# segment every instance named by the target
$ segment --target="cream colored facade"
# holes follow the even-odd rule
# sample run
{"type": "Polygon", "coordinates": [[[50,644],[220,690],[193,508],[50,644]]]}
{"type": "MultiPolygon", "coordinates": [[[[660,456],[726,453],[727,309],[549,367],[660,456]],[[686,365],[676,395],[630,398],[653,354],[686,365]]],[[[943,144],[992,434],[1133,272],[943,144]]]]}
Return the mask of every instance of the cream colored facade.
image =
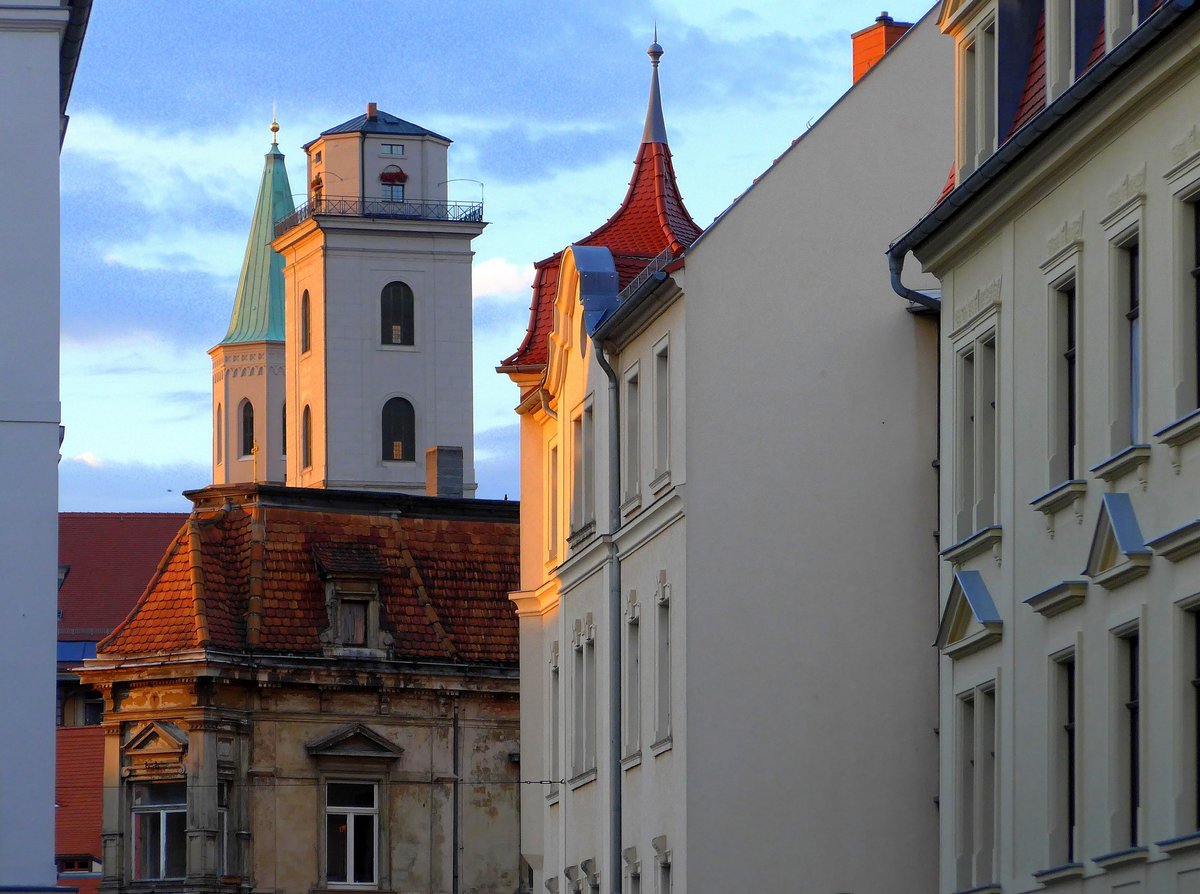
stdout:
{"type": "Polygon", "coordinates": [[[66,131],[66,106],[90,7],[86,0],[19,0],[0,4],[0,128],[6,144],[0,163],[0,184],[4,213],[0,215],[0,266],[5,280],[0,296],[5,314],[0,334],[0,484],[7,510],[0,519],[0,579],[5,621],[0,627],[0,671],[9,682],[3,701],[5,721],[0,732],[0,759],[6,769],[0,782],[0,888],[19,890],[56,885],[54,854],[55,679],[46,660],[56,640],[58,449],[61,442],[59,391],[59,150],[66,131]]]}
{"type": "Polygon", "coordinates": [[[940,891],[1200,892],[1199,655],[1200,553],[1200,375],[1197,371],[1197,211],[1200,203],[1200,18],[1183,3],[1107,3],[1102,59],[1085,75],[1076,64],[1081,29],[1090,43],[1096,10],[1083,2],[1045,4],[1045,34],[1048,107],[1010,141],[993,119],[1015,33],[995,3],[944,3],[941,23],[958,55],[958,190],[892,251],[908,249],[941,280],[941,482],[940,891]],[[971,81],[982,53],[997,54],[999,83],[971,81]]]}
{"type": "Polygon", "coordinates": [[[877,250],[936,197],[951,161],[951,50],[927,16],[671,265],[613,306],[589,303],[599,272],[590,246],[564,255],[546,370],[512,374],[522,389],[522,591],[512,594],[521,618],[523,774],[545,782],[522,792],[522,848],[533,890],[659,892],[802,891],[927,892],[936,886],[937,807],[936,661],[928,645],[937,567],[929,538],[936,522],[936,334],[934,325],[890,304],[877,250]],[[595,335],[616,378],[618,432],[612,438],[609,380],[586,333],[595,335]],[[614,525],[608,496],[615,440],[622,470],[614,525]],[[610,723],[609,699],[615,679],[622,687],[620,728],[610,723]],[[615,842],[608,821],[618,796],[622,826],[615,842]],[[619,617],[609,608],[619,558],[619,617]],[[598,329],[583,309],[608,312],[598,329]],[[611,737],[619,737],[619,761],[608,757],[611,737]]]}

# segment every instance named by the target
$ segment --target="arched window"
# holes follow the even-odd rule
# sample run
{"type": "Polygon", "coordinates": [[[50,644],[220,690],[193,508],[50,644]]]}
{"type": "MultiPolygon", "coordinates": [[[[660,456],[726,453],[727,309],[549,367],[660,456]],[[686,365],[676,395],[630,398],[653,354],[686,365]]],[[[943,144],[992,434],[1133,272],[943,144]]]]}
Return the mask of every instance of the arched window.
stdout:
{"type": "Polygon", "coordinates": [[[405,184],[408,178],[406,173],[397,165],[388,165],[380,175],[381,189],[381,198],[386,202],[392,202],[403,203],[405,198],[405,184]]]}
{"type": "Polygon", "coordinates": [[[302,353],[308,352],[311,348],[310,311],[310,300],[308,290],[305,290],[302,295],[300,305],[300,348],[302,353]]]}
{"type": "Polygon", "coordinates": [[[404,398],[394,397],[387,401],[382,410],[382,460],[387,461],[405,461],[410,462],[415,460],[415,414],[411,403],[404,398]]]}
{"type": "Polygon", "coordinates": [[[311,415],[309,406],[305,406],[302,413],[302,429],[301,433],[302,439],[301,449],[302,457],[302,467],[306,469],[312,467],[311,415]]]}
{"type": "Polygon", "coordinates": [[[252,455],[255,443],[254,430],[254,412],[252,404],[248,400],[243,402],[241,406],[240,417],[241,430],[240,435],[241,456],[246,457],[252,455]]]}
{"type": "Polygon", "coordinates": [[[414,345],[414,299],[412,290],[406,283],[395,281],[385,286],[381,294],[381,343],[391,345],[414,345]]]}
{"type": "Polygon", "coordinates": [[[215,433],[216,437],[215,446],[215,459],[217,464],[223,463],[223,443],[222,418],[223,414],[222,405],[218,404],[216,411],[216,420],[215,433]]]}
{"type": "Polygon", "coordinates": [[[282,447],[281,454],[286,457],[287,453],[287,425],[286,402],[281,407],[281,441],[282,447]]]}

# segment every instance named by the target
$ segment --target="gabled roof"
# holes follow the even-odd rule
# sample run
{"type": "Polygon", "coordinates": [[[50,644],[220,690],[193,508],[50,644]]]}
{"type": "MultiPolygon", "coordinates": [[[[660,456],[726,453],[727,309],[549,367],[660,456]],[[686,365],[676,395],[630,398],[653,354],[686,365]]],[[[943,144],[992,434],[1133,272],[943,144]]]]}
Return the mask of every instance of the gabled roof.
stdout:
{"type": "Polygon", "coordinates": [[[393,637],[395,658],[515,665],[519,632],[507,595],[519,585],[517,504],[415,497],[364,495],[360,506],[348,492],[247,485],[205,489],[188,494],[198,505],[168,549],[130,617],[97,647],[100,658],[210,649],[303,656],[324,654],[319,635],[329,627],[324,576],[330,565],[378,574],[382,627],[393,637]],[[440,511],[447,504],[456,512],[440,511]]]}
{"type": "Polygon", "coordinates": [[[321,132],[321,136],[349,133],[367,133],[391,135],[420,136],[431,136],[448,143],[452,142],[449,138],[383,111],[379,110],[373,118],[364,114],[321,132]]]}
{"type": "Polygon", "coordinates": [[[136,603],[164,551],[187,519],[187,513],[96,513],[64,512],[59,514],[59,564],[68,570],[58,594],[58,640],[95,642],[108,634],[125,618],[136,603]]]}
{"type": "Polygon", "coordinates": [[[962,570],[955,573],[953,585],[939,625],[936,646],[950,655],[960,657],[978,650],[998,640],[1001,635],[1003,623],[981,574],[974,570],[962,570]]]}
{"type": "Polygon", "coordinates": [[[283,155],[273,142],[267,154],[228,330],[221,344],[233,344],[263,341],[281,342],[285,339],[283,258],[271,248],[275,222],[295,210],[283,155]]]}
{"type": "MultiPolygon", "coordinates": [[[[578,246],[602,246],[611,250],[621,288],[628,285],[653,259],[667,250],[678,255],[698,237],[701,231],[686,209],[676,181],[661,105],[658,70],[662,48],[655,42],[648,51],[652,61],[651,86],[643,137],[634,165],[634,171],[624,200],[607,222],[587,236],[574,242],[578,246]]],[[[522,368],[540,368],[546,364],[562,251],[536,263],[530,319],[525,338],[516,352],[501,362],[500,371],[516,371],[522,368]]]]}

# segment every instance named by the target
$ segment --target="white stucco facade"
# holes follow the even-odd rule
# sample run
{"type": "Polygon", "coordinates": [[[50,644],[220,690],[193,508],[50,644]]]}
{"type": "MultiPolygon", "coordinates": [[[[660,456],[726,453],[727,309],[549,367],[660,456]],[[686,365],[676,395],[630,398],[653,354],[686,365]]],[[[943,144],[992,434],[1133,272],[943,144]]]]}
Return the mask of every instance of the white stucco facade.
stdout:
{"type": "Polygon", "coordinates": [[[938,195],[951,162],[951,53],[928,16],[791,148],[657,280],[631,292],[597,332],[618,383],[619,527],[609,522],[610,389],[594,345],[583,344],[579,282],[571,250],[564,256],[545,371],[509,371],[522,390],[522,590],[512,595],[521,618],[523,776],[544,781],[522,792],[522,847],[532,891],[612,890],[613,850],[620,851],[620,890],[712,892],[781,890],[927,892],[936,886],[937,663],[930,644],[937,570],[931,535],[936,525],[936,327],[890,299],[880,250],[938,195]],[[621,841],[610,837],[614,769],[620,779],[621,841]],[[623,692],[620,729],[609,722],[608,697],[618,673],[623,692]],[[610,617],[614,550],[619,558],[620,618],[610,617]],[[621,741],[616,766],[606,754],[612,735],[621,741]],[[622,643],[619,663],[609,657],[616,629],[622,643]]]}
{"type": "MultiPolygon", "coordinates": [[[[1080,4],[1049,4],[1045,11],[1049,107],[1027,125],[1020,153],[993,138],[976,158],[963,158],[964,130],[981,116],[979,95],[959,90],[959,182],[980,185],[939,222],[912,243],[918,260],[941,279],[941,439],[940,880],[939,891],[1200,892],[1200,827],[1197,674],[1200,471],[1200,376],[1197,372],[1197,201],[1200,197],[1200,17],[1169,1],[1153,12],[1149,4],[1109,5],[1104,30],[1107,62],[1071,74],[1069,27],[1087,12],[1080,4]],[[1075,80],[1092,88],[1069,118],[1055,120],[1075,80]],[[989,176],[966,180],[993,151],[1005,163],[989,176]]],[[[946,3],[942,23],[965,68],[971,43],[996,19],[996,4],[946,3]]],[[[1013,36],[1001,17],[994,39],[1002,59],[1013,36]]]]}
{"type": "Polygon", "coordinates": [[[56,642],[57,529],[57,471],[60,414],[58,372],[59,342],[59,149],[65,126],[65,103],[87,15],[86,4],[77,9],[56,0],[27,0],[0,4],[0,130],[5,134],[6,150],[0,162],[0,189],[7,212],[0,216],[0,267],[4,272],[4,324],[0,329],[0,484],[8,510],[0,521],[0,579],[5,621],[0,628],[0,672],[15,685],[6,686],[3,707],[5,721],[0,732],[0,760],[6,769],[0,779],[0,885],[20,889],[55,885],[54,841],[55,679],[47,659],[56,642]]]}

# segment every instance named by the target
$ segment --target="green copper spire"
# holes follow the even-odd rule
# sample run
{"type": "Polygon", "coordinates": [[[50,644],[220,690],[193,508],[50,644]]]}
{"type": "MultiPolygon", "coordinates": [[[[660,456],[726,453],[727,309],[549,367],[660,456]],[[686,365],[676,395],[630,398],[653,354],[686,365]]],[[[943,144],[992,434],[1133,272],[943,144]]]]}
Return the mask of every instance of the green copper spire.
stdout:
{"type": "MultiPolygon", "coordinates": [[[[274,139],[265,159],[265,165],[237,290],[229,328],[221,344],[231,344],[262,341],[285,341],[283,258],[271,249],[275,221],[295,210],[283,156],[274,139]]],[[[272,133],[278,130],[278,123],[272,122],[272,133]]]]}

